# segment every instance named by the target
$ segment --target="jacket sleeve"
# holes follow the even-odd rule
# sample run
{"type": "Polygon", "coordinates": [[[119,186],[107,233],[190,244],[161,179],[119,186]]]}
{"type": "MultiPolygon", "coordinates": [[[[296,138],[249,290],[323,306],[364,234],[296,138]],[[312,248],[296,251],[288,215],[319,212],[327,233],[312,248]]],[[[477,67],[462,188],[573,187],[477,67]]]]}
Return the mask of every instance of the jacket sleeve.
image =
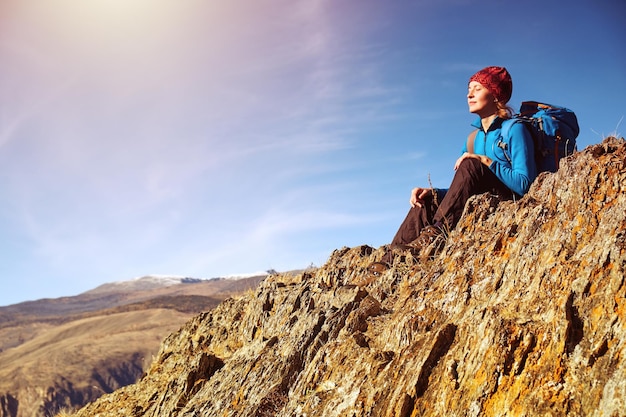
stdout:
{"type": "Polygon", "coordinates": [[[523,124],[518,122],[513,124],[508,131],[508,138],[503,138],[507,144],[507,148],[504,152],[508,161],[501,161],[495,158],[491,163],[490,168],[499,179],[509,188],[518,195],[521,196],[527,192],[537,175],[534,154],[534,144],[531,135],[523,124]]]}

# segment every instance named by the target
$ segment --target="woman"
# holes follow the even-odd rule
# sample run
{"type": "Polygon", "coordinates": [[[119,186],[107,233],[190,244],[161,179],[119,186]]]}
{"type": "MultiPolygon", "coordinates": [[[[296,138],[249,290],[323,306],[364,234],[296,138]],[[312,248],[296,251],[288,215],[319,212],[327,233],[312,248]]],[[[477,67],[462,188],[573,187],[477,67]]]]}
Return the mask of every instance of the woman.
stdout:
{"type": "MultiPolygon", "coordinates": [[[[512,83],[511,76],[505,68],[492,66],[479,71],[469,79],[467,99],[470,112],[479,116],[472,125],[477,129],[470,136],[454,166],[455,174],[449,190],[416,187],[412,190],[410,200],[411,209],[395,236],[391,244],[391,249],[408,249],[417,254],[427,247],[435,250],[443,245],[448,232],[454,228],[460,219],[466,202],[471,196],[487,192],[493,193],[503,199],[510,199],[524,195],[537,175],[534,157],[534,147],[532,138],[522,123],[515,123],[511,126],[508,137],[504,138],[501,134],[502,123],[511,117],[512,111],[507,105],[512,93],[512,83]]],[[[393,254],[390,250],[380,262],[376,262],[369,266],[371,274],[378,275],[387,269],[393,258],[393,254]]]]}

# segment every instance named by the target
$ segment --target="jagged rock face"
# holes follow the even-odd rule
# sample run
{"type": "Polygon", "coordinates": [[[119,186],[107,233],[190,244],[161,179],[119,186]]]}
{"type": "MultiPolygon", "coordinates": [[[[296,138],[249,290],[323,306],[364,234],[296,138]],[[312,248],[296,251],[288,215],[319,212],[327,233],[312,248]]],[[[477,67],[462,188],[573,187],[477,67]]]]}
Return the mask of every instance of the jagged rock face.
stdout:
{"type": "Polygon", "coordinates": [[[626,414],[626,305],[624,276],[626,251],[626,143],[612,137],[565,160],[556,174],[542,174],[522,200],[500,203],[485,195],[471,199],[461,222],[449,238],[444,250],[432,259],[413,259],[410,255],[396,257],[393,267],[377,280],[361,287],[353,284],[362,281],[369,263],[381,258],[385,250],[362,247],[334,251],[325,266],[294,277],[275,275],[262,282],[256,293],[224,302],[210,313],[199,315],[165,340],[147,375],[139,382],[105,396],[76,413],[80,416],[402,416],[620,416],[626,414]]]}

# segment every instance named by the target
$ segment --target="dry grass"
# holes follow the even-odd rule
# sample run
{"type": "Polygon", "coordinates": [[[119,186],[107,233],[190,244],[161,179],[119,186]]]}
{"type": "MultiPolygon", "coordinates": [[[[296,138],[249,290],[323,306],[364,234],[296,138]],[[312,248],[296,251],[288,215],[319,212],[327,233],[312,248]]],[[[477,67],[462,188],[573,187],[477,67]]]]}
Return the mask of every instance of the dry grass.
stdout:
{"type": "Polygon", "coordinates": [[[137,352],[142,353],[147,362],[158,349],[162,340],[166,335],[180,327],[192,315],[164,309],[155,309],[114,314],[77,320],[52,328],[43,330],[34,338],[12,349],[0,353],[0,362],[4,365],[0,370],[0,392],[15,391],[26,386],[53,386],[56,379],[61,375],[68,380],[83,384],[96,384],[92,379],[92,372],[105,364],[114,364],[118,361],[125,361],[137,352]]]}

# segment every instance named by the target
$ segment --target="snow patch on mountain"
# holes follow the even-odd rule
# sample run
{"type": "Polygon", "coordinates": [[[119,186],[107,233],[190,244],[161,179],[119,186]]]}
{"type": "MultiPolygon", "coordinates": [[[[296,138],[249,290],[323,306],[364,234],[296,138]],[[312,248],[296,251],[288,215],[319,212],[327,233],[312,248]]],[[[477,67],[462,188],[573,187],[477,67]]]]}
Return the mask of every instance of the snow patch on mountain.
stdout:
{"type": "Polygon", "coordinates": [[[182,284],[192,284],[221,279],[236,280],[249,278],[257,276],[266,276],[270,274],[265,271],[245,274],[235,274],[222,277],[208,278],[197,278],[181,276],[151,274],[124,281],[117,281],[101,285],[92,290],[87,293],[119,292],[139,291],[155,289],[165,287],[182,284]]]}

